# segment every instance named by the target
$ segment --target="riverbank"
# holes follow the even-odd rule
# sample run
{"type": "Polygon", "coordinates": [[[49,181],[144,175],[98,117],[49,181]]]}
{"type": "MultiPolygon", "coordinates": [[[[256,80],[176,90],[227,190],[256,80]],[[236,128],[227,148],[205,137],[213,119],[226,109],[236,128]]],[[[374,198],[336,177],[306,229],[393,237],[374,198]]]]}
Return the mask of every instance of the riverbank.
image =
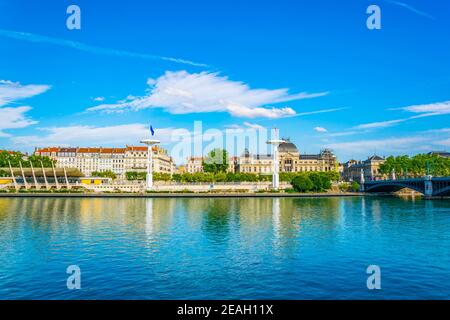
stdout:
{"type": "Polygon", "coordinates": [[[37,193],[0,193],[0,198],[26,198],[41,197],[39,198],[48,197],[57,198],[61,197],[80,198],[254,198],[281,197],[285,198],[306,197],[352,197],[365,196],[368,194],[356,193],[280,193],[275,192],[259,193],[41,193],[35,192],[37,193]]]}

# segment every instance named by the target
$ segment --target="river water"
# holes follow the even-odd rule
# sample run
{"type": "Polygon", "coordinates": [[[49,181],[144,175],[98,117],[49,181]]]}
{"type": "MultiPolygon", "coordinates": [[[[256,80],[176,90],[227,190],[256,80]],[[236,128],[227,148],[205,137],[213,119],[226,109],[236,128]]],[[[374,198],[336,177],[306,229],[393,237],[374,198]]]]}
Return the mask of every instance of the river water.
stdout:
{"type": "Polygon", "coordinates": [[[390,197],[332,197],[326,198],[197,198],[181,199],[109,198],[0,198],[0,299],[401,299],[450,298],[450,200],[405,199],[390,197]],[[381,271],[381,290],[368,290],[366,269],[369,265],[378,265],[381,271]],[[66,283],[70,275],[65,272],[69,265],[77,265],[81,271],[81,290],[68,290],[66,283]]]}

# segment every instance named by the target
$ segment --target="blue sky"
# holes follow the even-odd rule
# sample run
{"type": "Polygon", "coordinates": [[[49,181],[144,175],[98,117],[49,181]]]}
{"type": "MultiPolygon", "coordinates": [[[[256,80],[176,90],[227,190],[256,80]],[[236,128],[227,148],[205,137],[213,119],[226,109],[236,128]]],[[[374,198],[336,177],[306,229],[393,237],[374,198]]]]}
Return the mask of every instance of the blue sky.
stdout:
{"type": "Polygon", "coordinates": [[[278,127],[282,136],[291,138],[302,152],[315,153],[324,147],[331,147],[342,161],[352,158],[364,158],[376,152],[381,155],[404,154],[450,149],[450,3],[446,1],[391,0],[317,1],[166,1],[84,1],[42,1],[0,0],[0,148],[30,151],[36,146],[59,145],[86,146],[118,146],[138,143],[150,123],[156,128],[156,134],[170,151],[172,145],[168,138],[177,127],[193,131],[194,121],[203,121],[203,129],[278,127]],[[66,8],[74,3],[81,8],[81,30],[68,30],[66,26],[66,8]],[[368,30],[366,9],[371,3],[381,7],[382,30],[368,30]]]}

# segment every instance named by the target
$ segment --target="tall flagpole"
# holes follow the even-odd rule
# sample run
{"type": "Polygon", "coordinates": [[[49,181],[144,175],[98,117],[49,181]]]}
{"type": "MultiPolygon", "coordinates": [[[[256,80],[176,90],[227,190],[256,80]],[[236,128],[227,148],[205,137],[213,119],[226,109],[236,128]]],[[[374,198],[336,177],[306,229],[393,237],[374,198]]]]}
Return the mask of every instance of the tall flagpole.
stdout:
{"type": "MultiPolygon", "coordinates": [[[[153,151],[152,149],[153,145],[157,145],[161,142],[159,140],[149,139],[145,139],[140,142],[147,145],[147,164],[146,185],[146,190],[150,192],[153,188],[153,151]]],[[[151,128],[150,126],[150,131],[152,136],[154,133],[152,126],[151,128]]]]}

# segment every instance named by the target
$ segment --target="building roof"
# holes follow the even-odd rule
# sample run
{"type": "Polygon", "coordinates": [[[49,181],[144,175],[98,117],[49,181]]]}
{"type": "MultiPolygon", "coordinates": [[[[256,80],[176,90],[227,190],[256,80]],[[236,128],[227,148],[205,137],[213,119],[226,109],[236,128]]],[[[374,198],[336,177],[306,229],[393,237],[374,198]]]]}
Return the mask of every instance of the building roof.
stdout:
{"type": "Polygon", "coordinates": [[[320,159],[320,155],[316,154],[303,154],[299,156],[299,159],[306,160],[316,160],[320,159]]]}
{"type": "Polygon", "coordinates": [[[273,160],[273,156],[269,154],[256,154],[258,155],[254,155],[253,158],[257,160],[273,160]]]}
{"type": "Polygon", "coordinates": [[[128,146],[127,144],[126,149],[126,151],[139,151],[146,152],[148,149],[148,147],[144,146],[128,146]]]}
{"type": "Polygon", "coordinates": [[[100,153],[105,154],[121,154],[125,153],[125,148],[100,148],[100,153]]]}
{"type": "Polygon", "coordinates": [[[298,149],[297,149],[296,145],[288,140],[286,140],[288,141],[279,145],[278,150],[281,153],[298,153],[298,149]]]}
{"type": "Polygon", "coordinates": [[[189,162],[190,161],[202,161],[203,159],[203,157],[199,156],[192,156],[187,158],[189,162]]]}
{"type": "Polygon", "coordinates": [[[76,151],[79,153],[98,153],[100,152],[100,148],[92,148],[89,147],[85,148],[80,148],[76,151]]]}
{"type": "Polygon", "coordinates": [[[2,152],[6,152],[10,154],[14,154],[15,152],[14,151],[4,150],[0,150],[0,154],[2,152]]]}
{"type": "Polygon", "coordinates": [[[77,148],[59,148],[58,152],[65,153],[75,153],[77,150],[77,148]]]}
{"type": "Polygon", "coordinates": [[[366,160],[371,161],[380,161],[385,160],[385,159],[377,155],[374,155],[370,157],[366,160]]]}
{"type": "Polygon", "coordinates": [[[35,152],[42,153],[50,153],[57,152],[61,149],[57,147],[47,147],[45,148],[37,149],[37,151],[35,152]]]}
{"type": "Polygon", "coordinates": [[[441,157],[450,158],[450,152],[442,151],[433,151],[427,154],[432,155],[437,155],[441,157]]]}

